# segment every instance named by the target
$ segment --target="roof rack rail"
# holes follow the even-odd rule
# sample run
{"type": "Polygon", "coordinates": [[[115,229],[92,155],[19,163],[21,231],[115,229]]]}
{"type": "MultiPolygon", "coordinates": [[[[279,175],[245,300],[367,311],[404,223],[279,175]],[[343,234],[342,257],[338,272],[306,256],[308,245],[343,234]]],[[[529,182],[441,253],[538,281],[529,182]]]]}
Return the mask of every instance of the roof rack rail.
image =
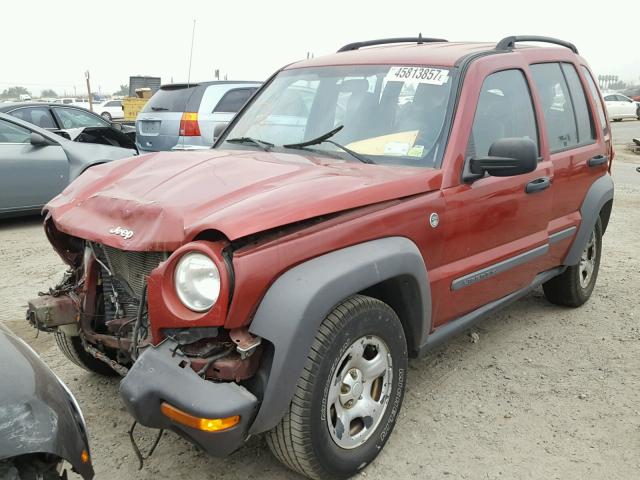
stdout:
{"type": "Polygon", "coordinates": [[[524,36],[509,36],[504,38],[497,43],[495,49],[507,51],[513,49],[516,42],[537,42],[550,43],[560,45],[570,49],[577,55],[578,51],[575,45],[569,42],[551,37],[523,35],[524,36]]]}
{"type": "Polygon", "coordinates": [[[423,38],[421,34],[417,37],[406,37],[390,38],[357,42],[352,43],[342,46],[337,52],[357,50],[363,47],[386,44],[405,43],[418,43],[416,44],[439,42],[448,42],[444,39],[434,38],[423,38]]]}

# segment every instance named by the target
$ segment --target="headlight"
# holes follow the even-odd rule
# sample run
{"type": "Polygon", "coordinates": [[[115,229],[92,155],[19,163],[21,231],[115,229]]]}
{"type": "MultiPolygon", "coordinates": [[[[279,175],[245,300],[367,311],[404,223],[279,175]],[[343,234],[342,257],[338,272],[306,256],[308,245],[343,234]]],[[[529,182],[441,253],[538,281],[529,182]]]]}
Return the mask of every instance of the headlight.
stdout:
{"type": "Polygon", "coordinates": [[[201,312],[209,310],[217,301],[220,291],[220,273],[214,262],[207,256],[198,252],[191,252],[184,255],[178,262],[175,270],[174,279],[176,293],[183,304],[188,308],[197,312],[201,312]]]}

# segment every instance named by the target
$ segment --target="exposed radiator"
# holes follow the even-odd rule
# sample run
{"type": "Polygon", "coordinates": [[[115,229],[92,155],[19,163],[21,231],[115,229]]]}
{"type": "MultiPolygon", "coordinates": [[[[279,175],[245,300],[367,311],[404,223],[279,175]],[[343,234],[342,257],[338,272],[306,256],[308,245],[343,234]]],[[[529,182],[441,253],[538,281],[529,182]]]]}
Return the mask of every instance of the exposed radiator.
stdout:
{"type": "Polygon", "coordinates": [[[140,300],[147,277],[160,263],[168,258],[169,254],[165,252],[136,252],[120,250],[106,245],[93,243],[93,250],[100,261],[104,266],[100,265],[103,288],[106,322],[115,318],[135,318],[140,300]],[[110,270],[112,275],[103,267],[105,266],[110,270]]]}

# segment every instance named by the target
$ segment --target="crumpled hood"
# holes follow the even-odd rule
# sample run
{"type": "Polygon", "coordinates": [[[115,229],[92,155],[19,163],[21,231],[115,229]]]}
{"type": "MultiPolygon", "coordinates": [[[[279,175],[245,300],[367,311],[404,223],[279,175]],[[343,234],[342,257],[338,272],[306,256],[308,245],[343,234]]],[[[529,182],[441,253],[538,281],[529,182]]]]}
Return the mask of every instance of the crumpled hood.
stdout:
{"type": "Polygon", "coordinates": [[[230,240],[310,218],[437,189],[441,181],[440,171],[424,168],[372,165],[297,154],[231,150],[209,150],[200,152],[159,152],[94,167],[88,170],[45,207],[52,217],[58,229],[72,235],[128,250],[172,251],[206,229],[219,230],[230,240]]]}

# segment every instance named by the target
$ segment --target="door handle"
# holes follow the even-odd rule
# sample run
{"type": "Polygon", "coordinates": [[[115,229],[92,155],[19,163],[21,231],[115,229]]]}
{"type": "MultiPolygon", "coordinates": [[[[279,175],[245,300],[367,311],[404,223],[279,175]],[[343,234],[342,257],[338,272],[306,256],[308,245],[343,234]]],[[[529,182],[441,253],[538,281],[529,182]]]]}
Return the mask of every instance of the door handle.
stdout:
{"type": "Polygon", "coordinates": [[[548,188],[551,184],[551,181],[549,177],[541,177],[528,183],[525,188],[525,193],[532,193],[544,190],[548,188]]]}
{"type": "Polygon", "coordinates": [[[602,165],[606,163],[608,159],[608,157],[604,155],[596,155],[588,160],[588,165],[589,167],[593,167],[602,165]]]}

